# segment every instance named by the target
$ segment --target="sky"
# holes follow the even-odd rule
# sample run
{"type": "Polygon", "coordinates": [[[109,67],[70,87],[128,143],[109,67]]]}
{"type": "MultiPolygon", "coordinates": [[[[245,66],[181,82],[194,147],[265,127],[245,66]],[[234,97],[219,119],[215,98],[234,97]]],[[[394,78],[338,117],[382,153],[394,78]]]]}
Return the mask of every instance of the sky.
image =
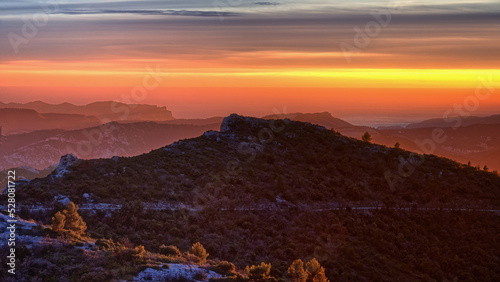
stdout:
{"type": "Polygon", "coordinates": [[[329,111],[335,115],[366,123],[385,120],[411,120],[427,117],[438,117],[457,105],[470,103],[468,109],[478,116],[500,112],[500,31],[500,1],[336,1],[305,0],[257,1],[235,0],[109,1],[3,0],[0,5],[0,102],[22,102],[41,100],[53,103],[69,102],[83,104],[98,100],[107,100],[164,105],[179,118],[221,116],[236,112],[249,115],[262,115],[277,111],[300,112],[329,111]],[[490,91],[488,96],[475,97],[482,91],[490,91]]]}

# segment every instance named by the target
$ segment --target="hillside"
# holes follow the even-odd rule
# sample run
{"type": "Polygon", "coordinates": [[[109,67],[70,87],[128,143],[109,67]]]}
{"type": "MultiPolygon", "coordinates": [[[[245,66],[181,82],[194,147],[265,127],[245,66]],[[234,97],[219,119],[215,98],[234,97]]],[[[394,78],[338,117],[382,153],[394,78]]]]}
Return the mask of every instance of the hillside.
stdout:
{"type": "Polygon", "coordinates": [[[61,155],[72,153],[81,158],[110,158],[114,156],[132,156],[141,154],[166,145],[178,140],[198,136],[208,130],[218,128],[220,124],[190,125],[181,125],[160,124],[152,122],[139,122],[122,124],[115,122],[104,125],[78,130],[67,131],[57,130],[38,131],[22,134],[6,136],[0,146],[0,169],[5,169],[23,165],[28,165],[37,169],[43,169],[59,161],[61,155]]]}
{"type": "Polygon", "coordinates": [[[434,128],[438,127],[442,128],[461,127],[475,125],[496,124],[500,124],[500,114],[484,117],[469,116],[453,117],[449,117],[448,119],[438,118],[426,120],[417,123],[413,123],[406,126],[407,129],[422,128],[434,128]]]}
{"type": "Polygon", "coordinates": [[[28,109],[4,108],[0,108],[0,125],[2,128],[2,135],[8,135],[18,133],[28,132],[36,130],[55,129],[79,129],[99,125],[99,119],[94,116],[88,116],[79,114],[61,113],[40,113],[36,111],[28,109]]]}
{"type": "Polygon", "coordinates": [[[125,120],[140,121],[164,121],[174,119],[171,112],[166,109],[166,107],[161,107],[153,105],[137,104],[127,104],[118,102],[106,101],[96,102],[80,106],[69,103],[55,104],[50,104],[40,101],[34,101],[36,102],[23,103],[4,103],[0,102],[0,109],[5,108],[10,108],[29,109],[34,110],[40,113],[74,114],[98,117],[97,118],[101,121],[121,121],[125,120]]]}
{"type": "MultiPolygon", "coordinates": [[[[136,196],[151,194],[154,199],[176,198],[190,204],[196,204],[197,194],[207,194],[201,187],[218,186],[221,193],[238,202],[246,202],[252,198],[251,202],[262,204],[274,203],[277,196],[293,204],[327,202],[331,199],[338,201],[381,201],[384,196],[394,195],[396,200],[424,204],[454,205],[458,201],[469,201],[473,204],[482,201],[489,205],[498,205],[498,190],[500,178],[495,174],[479,171],[472,167],[466,167],[453,161],[430,155],[419,156],[410,152],[354,140],[322,127],[291,121],[270,121],[233,115],[223,121],[220,132],[210,131],[197,138],[180,141],[168,146],[137,157],[81,161],[78,166],[71,167],[70,179],[89,178],[86,189],[107,200],[120,201],[129,197],[136,191],[122,189],[119,183],[125,181],[131,186],[143,187],[136,196]],[[394,187],[396,192],[392,194],[386,178],[388,174],[396,175],[402,180],[394,187]],[[405,167],[413,166],[413,174],[398,175],[398,169],[403,159],[405,167]],[[245,187],[244,191],[235,192],[236,186],[245,187]],[[271,128],[284,130],[274,134],[271,128]],[[109,175],[114,177],[98,177],[109,175]],[[479,190],[481,197],[477,197],[479,190]]],[[[54,182],[47,178],[32,185],[46,192],[53,190],[76,196],[73,191],[62,188],[71,186],[67,179],[61,178],[54,182]]]]}
{"type": "Polygon", "coordinates": [[[462,163],[466,164],[470,161],[473,166],[480,166],[482,169],[485,165],[491,170],[500,170],[500,124],[477,124],[456,128],[422,128],[387,130],[378,130],[379,135],[373,135],[374,142],[391,146],[398,142],[400,143],[402,148],[413,151],[423,151],[424,149],[422,144],[424,140],[432,140],[433,132],[438,129],[446,139],[441,142],[433,142],[433,153],[437,155],[453,159],[462,163]]]}
{"type": "MultiPolygon", "coordinates": [[[[42,203],[52,208],[54,196],[66,195],[82,206],[89,205],[89,209],[83,215],[92,236],[122,240],[126,238],[136,245],[144,245],[147,250],[158,251],[161,244],[172,244],[185,249],[198,240],[217,258],[232,261],[240,268],[263,261],[273,264],[272,276],[282,277],[290,263],[297,258],[307,260],[316,257],[325,268],[328,277],[333,281],[372,280],[492,280],[499,278],[499,246],[495,243],[499,216],[491,210],[499,210],[500,177],[494,173],[482,171],[431,155],[419,156],[406,151],[358,141],[319,126],[287,120],[265,120],[232,115],[224,119],[220,132],[210,131],[199,137],[181,141],[137,157],[94,160],[77,160],[68,156],[63,158],[58,169],[46,178],[19,184],[17,194],[19,201],[28,204],[42,203]],[[102,210],[97,204],[115,204],[119,209],[102,210]],[[385,178],[389,175],[392,185],[385,178]]],[[[49,211],[29,213],[31,217],[46,223],[50,218],[49,211]]]]}
{"type": "MultiPolygon", "coordinates": [[[[495,115],[488,117],[477,117],[463,118],[462,126],[453,128],[457,121],[447,122],[442,119],[434,119],[411,125],[405,128],[401,127],[380,127],[376,129],[364,126],[355,126],[334,117],[329,113],[294,113],[294,114],[279,115],[284,118],[321,125],[329,129],[333,129],[345,136],[360,139],[365,132],[369,132],[373,138],[373,142],[390,147],[393,147],[396,142],[399,142],[404,149],[416,152],[423,152],[422,146],[417,142],[431,139],[433,132],[436,128],[443,131],[443,135],[447,136],[445,141],[441,143],[435,143],[435,148],[431,153],[443,157],[449,158],[462,163],[466,164],[470,161],[473,166],[479,166],[482,168],[486,165],[491,171],[495,170],[500,171],[500,149],[497,144],[500,144],[500,115],[495,115]]],[[[265,119],[273,118],[273,116],[266,116],[265,119]]]]}
{"type": "MultiPolygon", "coordinates": [[[[5,282],[24,281],[118,281],[167,281],[190,281],[197,280],[201,281],[215,278],[225,281],[232,281],[230,277],[243,276],[235,270],[233,263],[210,259],[202,262],[196,260],[196,256],[187,252],[181,253],[175,246],[168,246],[160,253],[146,251],[143,246],[132,247],[130,242],[119,243],[108,239],[96,239],[85,234],[76,234],[68,231],[57,232],[49,225],[40,224],[32,220],[28,221],[15,217],[17,245],[8,247],[5,241],[0,242],[0,261],[7,269],[11,270],[10,261],[7,256],[11,256],[10,247],[16,247],[16,261],[13,275],[4,270],[0,274],[0,280],[5,282]]],[[[0,235],[5,238],[9,237],[8,220],[13,220],[3,211],[0,215],[0,235]]]]}
{"type": "Polygon", "coordinates": [[[20,180],[29,180],[37,178],[43,178],[50,174],[56,167],[56,164],[53,165],[44,169],[40,169],[40,170],[27,166],[23,165],[23,166],[13,168],[0,171],[0,188],[3,189],[7,186],[8,176],[8,171],[10,170],[14,170],[16,171],[17,179],[20,180]]]}

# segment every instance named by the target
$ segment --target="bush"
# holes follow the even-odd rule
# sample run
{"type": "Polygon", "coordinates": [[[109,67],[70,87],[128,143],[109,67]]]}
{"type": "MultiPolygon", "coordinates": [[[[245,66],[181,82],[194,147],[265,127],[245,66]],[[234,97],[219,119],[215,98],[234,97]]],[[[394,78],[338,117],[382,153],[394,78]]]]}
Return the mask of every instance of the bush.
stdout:
{"type": "Polygon", "coordinates": [[[295,282],[305,282],[308,276],[307,272],[304,270],[303,265],[303,261],[300,259],[296,259],[288,269],[287,274],[287,275],[290,279],[290,281],[295,282]]]}
{"type": "Polygon", "coordinates": [[[165,255],[176,256],[181,256],[181,253],[177,247],[172,245],[167,246],[165,245],[161,245],[160,248],[160,253],[165,255]]]}
{"type": "Polygon", "coordinates": [[[208,256],[209,256],[209,252],[208,254],[202,244],[198,242],[194,244],[193,244],[189,252],[190,253],[197,257],[199,259],[199,263],[203,264],[205,263],[208,256]]]}
{"type": "Polygon", "coordinates": [[[254,265],[245,267],[245,271],[249,277],[249,278],[254,279],[265,279],[270,278],[271,264],[267,264],[263,262],[262,261],[260,265],[254,265]]]}
{"type": "Polygon", "coordinates": [[[324,269],[315,258],[312,258],[306,265],[307,269],[307,273],[310,281],[319,282],[328,282],[328,280],[325,275],[325,271],[324,269]]]}
{"type": "Polygon", "coordinates": [[[236,268],[234,264],[230,262],[226,261],[222,261],[212,267],[209,269],[217,273],[227,276],[232,276],[236,274],[236,268]]]}
{"type": "Polygon", "coordinates": [[[54,231],[59,233],[66,230],[71,231],[78,235],[84,233],[87,228],[86,224],[78,213],[78,206],[71,201],[65,208],[62,212],[57,212],[52,219],[52,228],[54,231]]]}

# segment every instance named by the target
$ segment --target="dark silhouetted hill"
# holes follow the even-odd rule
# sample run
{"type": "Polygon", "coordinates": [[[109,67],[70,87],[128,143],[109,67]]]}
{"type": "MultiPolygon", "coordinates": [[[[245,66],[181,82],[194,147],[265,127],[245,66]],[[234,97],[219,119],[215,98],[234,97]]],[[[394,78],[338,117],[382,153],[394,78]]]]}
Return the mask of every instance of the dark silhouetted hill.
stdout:
{"type": "Polygon", "coordinates": [[[299,113],[281,114],[264,116],[263,119],[277,119],[275,118],[283,119],[287,118],[292,120],[311,123],[320,125],[328,129],[333,129],[337,130],[348,127],[352,127],[353,125],[341,119],[333,117],[330,112],[322,112],[320,113],[299,113]]]}

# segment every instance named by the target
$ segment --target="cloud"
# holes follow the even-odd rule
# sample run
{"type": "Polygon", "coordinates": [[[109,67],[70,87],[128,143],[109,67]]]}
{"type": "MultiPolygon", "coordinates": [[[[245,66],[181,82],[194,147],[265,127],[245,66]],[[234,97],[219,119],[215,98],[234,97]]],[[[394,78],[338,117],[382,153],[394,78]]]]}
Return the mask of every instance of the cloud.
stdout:
{"type": "MultiPolygon", "coordinates": [[[[331,55],[340,52],[339,44],[343,42],[353,44],[356,33],[355,28],[364,29],[366,24],[375,20],[370,12],[383,12],[386,7],[364,6],[358,9],[348,5],[336,10],[328,9],[323,10],[314,5],[310,6],[311,10],[289,9],[291,1],[280,0],[280,5],[256,4],[273,2],[242,2],[255,7],[251,9],[246,6],[224,6],[219,10],[201,1],[189,1],[184,9],[170,8],[182,6],[183,1],[143,1],[125,1],[93,3],[61,4],[59,13],[50,15],[48,24],[41,28],[37,36],[21,47],[23,52],[14,54],[8,40],[0,40],[0,61],[27,60],[67,61],[78,60],[119,60],[133,58],[137,59],[184,60],[195,66],[213,64],[229,66],[314,67],[366,67],[377,65],[396,67],[409,65],[442,67],[452,65],[497,68],[500,62],[500,55],[497,50],[500,43],[500,35],[497,31],[500,24],[500,9],[492,9],[494,4],[478,4],[474,6],[466,4],[447,5],[407,6],[398,14],[393,14],[389,25],[382,28],[349,66],[343,57],[331,55]],[[220,14],[226,18],[222,23],[219,19],[220,14]],[[273,9],[273,13],[265,13],[268,8],[273,9]],[[93,15],[88,17],[71,15],[93,15]],[[169,8],[159,9],[160,5],[169,8]]],[[[0,27],[0,38],[6,38],[9,32],[22,33],[23,22],[22,17],[14,18],[10,16],[2,19],[0,27]]],[[[336,3],[336,0],[321,2],[304,0],[299,3],[307,6],[311,3],[336,3]]]]}
{"type": "Polygon", "coordinates": [[[53,13],[54,14],[77,15],[85,15],[108,14],[124,14],[147,15],[154,15],[177,16],[185,16],[208,17],[218,17],[225,16],[223,17],[240,16],[241,13],[228,12],[220,11],[208,11],[186,10],[113,10],[109,9],[95,10],[96,9],[88,10],[81,9],[77,10],[64,9],[53,13]]]}
{"type": "Polygon", "coordinates": [[[280,5],[280,3],[276,2],[255,2],[252,4],[256,5],[269,6],[273,6],[280,5]]]}

